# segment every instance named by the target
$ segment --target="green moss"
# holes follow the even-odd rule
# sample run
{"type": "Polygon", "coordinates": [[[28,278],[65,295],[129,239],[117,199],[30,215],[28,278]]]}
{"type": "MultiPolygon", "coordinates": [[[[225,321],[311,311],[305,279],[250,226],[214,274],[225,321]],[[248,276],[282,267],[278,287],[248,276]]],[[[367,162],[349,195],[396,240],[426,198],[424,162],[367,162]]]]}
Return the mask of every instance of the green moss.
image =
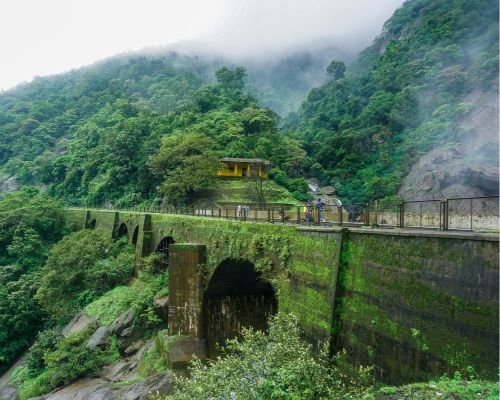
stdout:
{"type": "Polygon", "coordinates": [[[95,316],[100,325],[110,325],[118,316],[129,308],[134,300],[135,296],[135,291],[129,287],[123,286],[119,286],[108,292],[104,295],[90,304],[86,308],[86,313],[90,316],[95,316]]]}
{"type": "Polygon", "coordinates": [[[139,362],[138,369],[138,373],[140,377],[145,378],[167,370],[168,370],[168,365],[165,357],[161,355],[157,345],[155,344],[143,354],[139,362]]]}
{"type": "Polygon", "coordinates": [[[323,293],[319,292],[312,288],[302,286],[292,287],[289,282],[284,281],[280,283],[279,296],[279,306],[281,312],[294,314],[298,317],[300,325],[313,332],[323,333],[323,337],[328,336],[330,332],[332,311],[331,304],[327,296],[323,293]]]}

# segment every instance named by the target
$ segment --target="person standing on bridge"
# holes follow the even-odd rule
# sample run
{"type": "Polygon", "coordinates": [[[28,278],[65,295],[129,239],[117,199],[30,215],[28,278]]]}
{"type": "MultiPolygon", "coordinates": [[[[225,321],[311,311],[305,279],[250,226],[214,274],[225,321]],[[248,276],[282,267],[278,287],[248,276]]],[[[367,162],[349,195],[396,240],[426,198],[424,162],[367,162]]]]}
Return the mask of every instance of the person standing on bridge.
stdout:
{"type": "Polygon", "coordinates": [[[319,222],[326,222],[324,218],[324,209],[326,205],[326,203],[320,198],[318,198],[316,204],[316,206],[318,210],[319,222]]]}

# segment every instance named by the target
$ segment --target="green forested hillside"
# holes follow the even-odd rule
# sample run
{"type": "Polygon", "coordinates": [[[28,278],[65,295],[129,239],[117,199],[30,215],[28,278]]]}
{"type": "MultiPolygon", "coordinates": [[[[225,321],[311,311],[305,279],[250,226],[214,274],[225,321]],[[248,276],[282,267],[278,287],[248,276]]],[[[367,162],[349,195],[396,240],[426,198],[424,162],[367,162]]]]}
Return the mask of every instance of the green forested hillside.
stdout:
{"type": "MultiPolygon", "coordinates": [[[[345,77],[339,76],[323,86],[312,90],[307,99],[289,125],[299,131],[315,164],[311,172],[326,182],[332,183],[342,197],[358,201],[395,195],[403,178],[419,157],[434,147],[445,149],[449,145],[467,141],[467,135],[473,136],[476,132],[464,130],[461,122],[485,104],[475,100],[471,93],[496,92],[498,87],[498,0],[409,0],[387,21],[381,34],[368,49],[362,52],[357,63],[347,70],[345,77]]],[[[482,165],[498,165],[498,145],[483,139],[480,146],[471,146],[463,150],[468,157],[473,151],[482,165]]],[[[497,117],[494,111],[485,117],[494,122],[497,117]]]]}
{"type": "MultiPolygon", "coordinates": [[[[247,95],[244,89],[245,71],[241,68],[234,69],[222,68],[216,74],[217,82],[211,85],[202,85],[208,67],[195,59],[172,54],[168,57],[119,59],[57,77],[37,79],[32,83],[0,95],[0,134],[2,149],[0,172],[3,180],[13,175],[23,184],[45,185],[49,193],[74,204],[88,204],[101,205],[106,202],[122,205],[131,205],[143,202],[161,201],[161,187],[176,188],[178,192],[168,197],[171,202],[186,202],[194,191],[213,183],[204,179],[205,167],[200,164],[193,167],[186,161],[184,166],[161,163],[162,153],[174,149],[180,150],[179,155],[198,152],[198,160],[212,160],[211,173],[218,156],[249,157],[261,157],[271,159],[275,166],[285,166],[292,153],[304,153],[296,141],[284,141],[278,133],[278,116],[271,111],[260,107],[255,99],[247,95]],[[188,144],[197,142],[197,150],[188,144]],[[170,184],[163,182],[170,177],[170,184]]],[[[292,181],[289,186],[295,189],[305,187],[305,181],[297,182],[292,181]]]]}
{"type": "MultiPolygon", "coordinates": [[[[498,37],[498,0],[409,0],[387,21],[381,34],[346,71],[340,59],[328,68],[329,82],[312,90],[298,111],[282,123],[274,111],[263,107],[264,102],[285,113],[310,82],[321,82],[327,71],[320,78],[317,66],[322,58],[298,54],[270,66],[267,72],[263,66],[251,66],[252,78],[245,87],[245,71],[237,67],[221,68],[225,61],[220,58],[185,56],[173,52],[151,56],[120,56],[58,76],[42,78],[0,94],[0,192],[25,184],[45,187],[49,193],[72,204],[103,204],[132,205],[164,201],[179,203],[190,201],[193,193],[215,183],[209,179],[207,161],[222,156],[271,158],[275,169],[271,175],[303,201],[307,187],[304,177],[317,177],[324,185],[333,185],[344,201],[363,201],[395,195],[409,172],[421,156],[437,148],[449,153],[435,155],[434,159],[449,159],[470,169],[453,174],[451,162],[443,174],[449,181],[459,181],[465,175],[470,181],[464,188],[475,193],[488,194],[489,177],[481,190],[475,192],[476,177],[489,167],[493,178],[498,177],[498,139],[492,138],[498,107],[498,37]],[[174,165],[168,161],[173,153],[190,160],[174,165]],[[493,103],[491,110],[479,115],[488,94],[493,103]]],[[[435,167],[428,165],[412,173],[419,177],[435,167]]],[[[439,188],[426,196],[440,196],[439,188]]]]}

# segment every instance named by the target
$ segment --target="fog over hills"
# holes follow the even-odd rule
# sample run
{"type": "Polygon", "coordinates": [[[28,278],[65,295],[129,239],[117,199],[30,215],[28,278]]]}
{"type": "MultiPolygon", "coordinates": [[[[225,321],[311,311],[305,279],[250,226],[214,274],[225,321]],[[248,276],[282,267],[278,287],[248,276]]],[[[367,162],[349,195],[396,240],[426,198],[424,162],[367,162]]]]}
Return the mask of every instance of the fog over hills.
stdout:
{"type": "Polygon", "coordinates": [[[168,45],[179,51],[194,51],[198,54],[222,55],[234,59],[249,58],[256,60],[280,58],[309,47],[311,43],[323,40],[353,54],[367,46],[380,31],[383,23],[403,1],[399,0],[372,1],[368,0],[339,1],[317,0],[306,2],[295,0],[213,0],[205,2],[194,0],[172,1],[146,0],[140,4],[133,0],[81,1],[49,0],[42,2],[34,0],[6,1],[0,3],[0,15],[5,16],[0,25],[0,35],[8,40],[1,41],[0,46],[3,61],[0,67],[0,89],[5,90],[23,81],[29,81],[35,76],[45,76],[70,70],[116,54],[143,49],[150,49],[168,45]]]}

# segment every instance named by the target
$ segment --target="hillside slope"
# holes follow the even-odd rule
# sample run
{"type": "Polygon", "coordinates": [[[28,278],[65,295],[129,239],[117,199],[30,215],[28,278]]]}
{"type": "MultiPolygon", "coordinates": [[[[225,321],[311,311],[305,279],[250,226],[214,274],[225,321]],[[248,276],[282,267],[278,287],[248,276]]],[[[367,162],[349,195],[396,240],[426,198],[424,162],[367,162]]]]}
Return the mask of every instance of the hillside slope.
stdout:
{"type": "Polygon", "coordinates": [[[325,183],[332,184],[343,198],[361,201],[389,196],[399,193],[403,198],[413,199],[449,196],[498,194],[498,0],[409,0],[386,22],[382,34],[366,49],[345,76],[313,90],[289,125],[300,132],[304,141],[310,144],[307,150],[315,162],[312,172],[325,183]]]}

